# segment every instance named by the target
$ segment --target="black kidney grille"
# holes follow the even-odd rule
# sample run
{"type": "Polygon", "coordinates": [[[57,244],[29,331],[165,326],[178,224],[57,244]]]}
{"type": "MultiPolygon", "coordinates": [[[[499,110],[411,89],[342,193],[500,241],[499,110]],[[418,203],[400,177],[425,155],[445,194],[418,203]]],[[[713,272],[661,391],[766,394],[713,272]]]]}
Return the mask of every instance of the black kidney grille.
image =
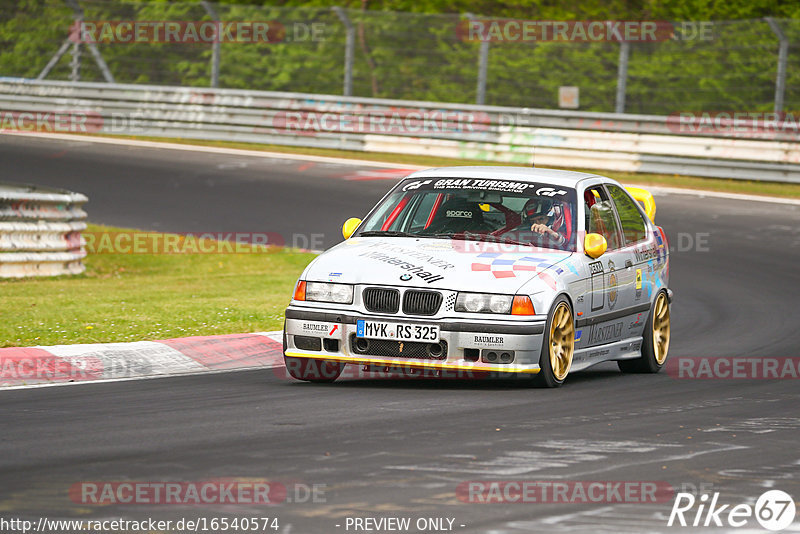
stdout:
{"type": "Polygon", "coordinates": [[[403,302],[403,312],[408,315],[418,315],[429,316],[437,313],[442,303],[443,298],[441,293],[432,291],[409,290],[405,292],[403,302]]]}
{"type": "Polygon", "coordinates": [[[366,288],[362,294],[363,299],[366,309],[372,312],[383,313],[389,313],[393,314],[398,312],[400,301],[400,295],[399,291],[395,289],[375,288],[366,288]]]}

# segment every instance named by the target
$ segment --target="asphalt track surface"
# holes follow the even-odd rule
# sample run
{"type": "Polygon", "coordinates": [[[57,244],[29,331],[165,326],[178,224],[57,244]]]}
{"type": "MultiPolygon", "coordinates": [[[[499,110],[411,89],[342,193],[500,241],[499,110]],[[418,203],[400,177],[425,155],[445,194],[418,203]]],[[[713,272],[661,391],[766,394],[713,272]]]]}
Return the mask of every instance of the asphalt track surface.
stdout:
{"type": "MultiPolygon", "coordinates": [[[[297,533],[346,532],[346,518],[411,517],[453,518],[453,532],[655,532],[676,530],[665,525],[673,503],[465,503],[455,496],[459,483],[476,480],[595,481],[663,481],[678,489],[720,492],[719,503],[751,503],[769,487],[800,497],[800,389],[798,380],[688,380],[667,375],[622,375],[612,363],[570,376],[563,389],[533,390],[516,383],[347,379],[328,386],[287,381],[279,369],[0,392],[0,517],[51,518],[148,518],[271,516],[279,518],[282,530],[297,533]],[[245,477],[325,487],[322,502],[295,502],[272,506],[81,505],[70,500],[67,489],[81,481],[199,481],[215,478],[245,477]]],[[[167,231],[266,231],[284,234],[323,234],[325,247],[337,242],[342,220],[360,215],[390,187],[391,180],[347,180],[362,170],[351,166],[102,145],[0,136],[3,179],[63,187],[88,194],[90,220],[115,225],[167,231]]],[[[799,356],[800,210],[797,206],[680,195],[658,196],[658,219],[675,247],[681,242],[690,250],[671,252],[671,286],[673,290],[671,359],[684,356],[778,357],[799,356]],[[688,247],[699,232],[704,246],[688,247]]],[[[749,530],[761,531],[751,518],[749,530]]]]}

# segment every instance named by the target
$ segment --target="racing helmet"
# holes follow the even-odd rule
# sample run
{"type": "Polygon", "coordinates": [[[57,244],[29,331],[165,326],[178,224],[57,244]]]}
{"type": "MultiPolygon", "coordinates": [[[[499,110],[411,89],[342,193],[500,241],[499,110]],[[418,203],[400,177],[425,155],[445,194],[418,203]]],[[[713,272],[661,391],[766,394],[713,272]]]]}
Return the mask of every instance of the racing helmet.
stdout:
{"type": "Polygon", "coordinates": [[[559,231],[564,222],[563,209],[561,202],[550,198],[540,197],[535,197],[527,200],[523,212],[527,222],[531,222],[535,217],[546,216],[545,224],[554,230],[559,231]]]}

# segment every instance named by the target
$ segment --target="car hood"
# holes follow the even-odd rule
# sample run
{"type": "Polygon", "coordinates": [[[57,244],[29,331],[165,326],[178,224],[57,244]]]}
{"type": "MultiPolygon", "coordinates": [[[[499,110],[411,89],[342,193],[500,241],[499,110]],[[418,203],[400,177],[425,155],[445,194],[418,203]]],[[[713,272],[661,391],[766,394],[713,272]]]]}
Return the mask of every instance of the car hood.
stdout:
{"type": "Polygon", "coordinates": [[[572,255],[568,252],[493,243],[420,238],[382,237],[350,238],[320,255],[306,270],[305,279],[311,281],[325,281],[358,284],[368,284],[446,289],[458,291],[481,291],[514,294],[525,284],[538,279],[555,289],[555,277],[563,270],[555,266],[572,255]]]}

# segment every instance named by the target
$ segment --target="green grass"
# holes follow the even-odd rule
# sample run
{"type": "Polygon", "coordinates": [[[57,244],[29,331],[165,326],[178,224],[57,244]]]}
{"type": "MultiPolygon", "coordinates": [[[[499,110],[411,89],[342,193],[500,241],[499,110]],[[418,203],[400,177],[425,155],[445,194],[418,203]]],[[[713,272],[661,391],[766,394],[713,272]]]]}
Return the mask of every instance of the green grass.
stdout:
{"type": "MultiPolygon", "coordinates": [[[[800,198],[800,184],[713,178],[704,178],[679,175],[616,172],[592,169],[570,169],[605,175],[626,184],[658,185],[690,189],[791,198],[800,198]]],[[[182,144],[209,146],[333,157],[368,160],[399,164],[417,165],[435,167],[459,165],[517,165],[510,163],[499,163],[476,160],[458,159],[416,155],[336,150],[234,142],[128,136],[125,138],[182,144]]]]}
{"type": "MultiPolygon", "coordinates": [[[[80,275],[49,278],[0,281],[0,347],[149,340],[188,336],[239,333],[281,329],[284,308],[289,303],[294,282],[315,255],[284,249],[262,249],[250,253],[230,254],[90,254],[85,261],[86,272],[80,275]]],[[[117,229],[91,225],[88,231],[122,231],[117,229]]]]}

